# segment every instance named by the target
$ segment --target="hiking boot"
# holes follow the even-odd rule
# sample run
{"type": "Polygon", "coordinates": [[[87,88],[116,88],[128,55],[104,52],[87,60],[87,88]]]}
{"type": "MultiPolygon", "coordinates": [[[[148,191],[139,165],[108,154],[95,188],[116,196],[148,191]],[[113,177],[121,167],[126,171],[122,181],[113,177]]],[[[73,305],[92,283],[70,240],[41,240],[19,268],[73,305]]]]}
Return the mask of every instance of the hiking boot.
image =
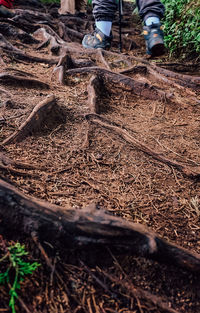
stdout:
{"type": "Polygon", "coordinates": [[[165,50],[164,43],[164,35],[161,24],[160,23],[158,24],[153,24],[149,26],[144,26],[143,29],[143,34],[145,39],[146,45],[147,54],[151,55],[152,56],[159,56],[163,54],[164,54],[165,50]]]}
{"type": "Polygon", "coordinates": [[[84,36],[82,43],[83,47],[88,48],[95,48],[93,49],[101,48],[105,50],[110,48],[112,39],[112,36],[107,36],[101,32],[98,28],[96,28],[93,34],[89,34],[84,36]]]}

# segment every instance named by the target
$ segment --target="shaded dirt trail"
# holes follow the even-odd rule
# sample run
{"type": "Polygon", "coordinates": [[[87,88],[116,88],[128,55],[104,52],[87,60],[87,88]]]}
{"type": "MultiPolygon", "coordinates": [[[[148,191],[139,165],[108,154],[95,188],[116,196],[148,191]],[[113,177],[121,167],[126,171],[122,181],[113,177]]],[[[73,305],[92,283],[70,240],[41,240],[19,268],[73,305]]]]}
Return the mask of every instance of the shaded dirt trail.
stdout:
{"type": "MultiPolygon", "coordinates": [[[[144,58],[145,49],[140,26],[131,16],[131,7],[126,3],[123,27],[123,53],[118,54],[117,21],[113,29],[114,40],[111,51],[85,50],[80,43],[85,33],[93,31],[92,14],[58,15],[56,6],[39,7],[33,6],[15,8],[13,18],[0,18],[0,137],[1,147],[0,162],[1,178],[10,183],[26,195],[38,198],[66,208],[84,208],[93,203],[100,209],[104,209],[112,215],[149,227],[160,236],[194,253],[200,253],[200,193],[199,189],[200,167],[199,149],[200,113],[200,64],[169,63],[166,56],[159,59],[149,60],[144,58]]],[[[43,264],[42,268],[23,284],[20,295],[21,299],[17,304],[17,312],[87,312],[91,313],[124,312],[171,312],[194,313],[200,312],[199,273],[192,273],[174,266],[161,264],[141,257],[123,256],[109,248],[97,251],[87,247],[64,249],[60,251],[46,240],[39,243],[38,239],[27,239],[23,233],[12,232],[13,225],[8,226],[1,215],[0,231],[6,240],[18,240],[26,242],[35,259],[40,259],[43,264]]],[[[0,287],[0,310],[8,311],[8,298],[6,288],[0,287]]]]}

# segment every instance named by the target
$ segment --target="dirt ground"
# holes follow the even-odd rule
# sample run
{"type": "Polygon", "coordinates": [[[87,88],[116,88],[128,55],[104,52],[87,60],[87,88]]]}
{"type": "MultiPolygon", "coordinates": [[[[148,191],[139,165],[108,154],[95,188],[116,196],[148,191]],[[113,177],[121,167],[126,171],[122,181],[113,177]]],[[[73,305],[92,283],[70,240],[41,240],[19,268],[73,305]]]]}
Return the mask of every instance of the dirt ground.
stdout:
{"type": "MultiPolygon", "coordinates": [[[[32,35],[35,41],[0,31],[6,39],[7,48],[0,45],[1,56],[0,93],[0,129],[1,151],[13,160],[41,167],[33,170],[23,169],[15,173],[9,170],[2,170],[1,177],[15,186],[24,193],[67,208],[81,208],[94,202],[112,214],[148,227],[164,238],[196,253],[200,253],[200,191],[199,187],[200,163],[199,153],[200,111],[200,66],[198,59],[192,62],[170,61],[167,53],[162,57],[150,60],[145,57],[145,49],[141,25],[137,18],[131,15],[131,7],[127,3],[123,27],[123,54],[118,54],[117,21],[113,28],[114,39],[111,52],[89,53],[81,47],[80,41],[81,35],[69,32],[67,40],[59,27],[60,22],[79,33],[90,32],[93,17],[80,12],[75,22],[72,18],[67,25],[67,16],[58,16],[56,6],[38,8],[30,7],[17,7],[13,23],[0,17],[1,30],[4,24],[32,35]],[[70,56],[77,64],[88,63],[87,68],[94,66],[116,74],[132,67],[132,71],[123,74],[142,85],[134,85],[135,90],[126,83],[122,83],[103,73],[104,81],[97,96],[98,110],[91,110],[88,88],[89,81],[94,72],[89,71],[81,74],[77,70],[85,66],[76,66],[77,72],[73,72],[72,66],[65,69],[64,83],[53,71],[60,59],[59,55],[53,55],[47,42],[42,46],[41,34],[33,34],[34,30],[40,29],[40,25],[56,38],[51,28],[62,38],[70,56]],[[6,139],[18,130],[31,113],[36,105],[52,94],[56,97],[56,103],[50,112],[46,114],[39,129],[29,131],[23,139],[5,143],[6,139]],[[8,41],[14,47],[34,57],[43,58],[41,62],[19,57],[16,50],[8,49],[8,41]],[[48,85],[28,82],[23,78],[36,79],[48,85]],[[37,11],[45,15],[36,17],[37,11]],[[1,76],[4,72],[11,76],[1,76]],[[22,79],[18,83],[16,76],[22,79]]],[[[79,251],[57,251],[47,242],[42,243],[43,247],[51,260],[55,263],[56,273],[52,273],[37,246],[30,238],[24,238],[22,234],[12,233],[12,228],[3,229],[0,224],[0,230],[6,242],[18,240],[25,243],[32,259],[39,262],[43,265],[30,277],[25,280],[19,293],[21,302],[16,301],[16,312],[87,312],[91,313],[124,312],[128,313],[163,312],[198,313],[200,308],[199,274],[189,272],[171,265],[165,265],[139,257],[117,255],[110,250],[94,257],[87,247],[79,251]],[[160,298],[169,307],[164,309],[158,303],[144,296],[139,296],[136,291],[140,288],[160,298]]],[[[8,303],[8,291],[6,287],[0,286],[0,312],[9,312],[8,303]]]]}

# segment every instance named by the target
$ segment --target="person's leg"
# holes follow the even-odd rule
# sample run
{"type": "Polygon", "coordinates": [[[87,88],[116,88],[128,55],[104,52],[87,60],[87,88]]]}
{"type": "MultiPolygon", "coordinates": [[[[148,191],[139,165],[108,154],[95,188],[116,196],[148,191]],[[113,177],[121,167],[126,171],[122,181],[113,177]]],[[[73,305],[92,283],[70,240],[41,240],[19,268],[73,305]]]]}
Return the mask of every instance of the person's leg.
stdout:
{"type": "Polygon", "coordinates": [[[165,8],[161,1],[157,0],[137,0],[137,4],[139,12],[139,14],[144,23],[143,33],[146,42],[147,54],[154,56],[158,56],[163,54],[164,52],[164,39],[163,41],[164,36],[160,22],[160,19],[164,16],[165,8]]]}
{"type": "Polygon", "coordinates": [[[92,5],[93,3],[93,13],[95,20],[96,29],[94,33],[95,34],[90,34],[85,36],[82,43],[84,47],[89,48],[101,48],[105,49],[110,47],[112,38],[111,34],[112,22],[114,18],[115,13],[117,9],[117,0],[93,0],[92,5]]]}
{"type": "Polygon", "coordinates": [[[160,20],[164,15],[165,8],[161,1],[157,0],[137,0],[137,4],[139,12],[139,14],[142,20],[145,22],[148,17],[158,17],[160,20]]]}

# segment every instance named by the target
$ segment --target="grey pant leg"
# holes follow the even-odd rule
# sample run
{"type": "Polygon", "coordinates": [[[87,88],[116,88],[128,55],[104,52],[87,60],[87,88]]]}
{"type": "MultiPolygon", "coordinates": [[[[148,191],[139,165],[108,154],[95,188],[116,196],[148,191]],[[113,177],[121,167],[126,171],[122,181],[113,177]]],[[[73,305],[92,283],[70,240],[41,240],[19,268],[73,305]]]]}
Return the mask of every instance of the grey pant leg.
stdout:
{"type": "Polygon", "coordinates": [[[113,21],[115,13],[118,7],[117,0],[94,0],[92,1],[93,7],[93,13],[95,20],[100,21],[113,21]]]}
{"type": "Polygon", "coordinates": [[[138,5],[139,14],[143,21],[144,21],[149,17],[155,16],[161,18],[163,17],[165,11],[165,7],[164,6],[161,2],[160,0],[137,0],[137,7],[138,5]]]}
{"type": "MultiPolygon", "coordinates": [[[[117,0],[94,0],[92,1],[93,7],[93,13],[95,20],[100,21],[113,21],[116,10],[117,10],[118,4],[117,0]]],[[[161,2],[160,0],[137,0],[137,4],[139,12],[140,17],[145,21],[149,16],[156,16],[160,18],[162,18],[164,14],[164,6],[161,2]]]]}

